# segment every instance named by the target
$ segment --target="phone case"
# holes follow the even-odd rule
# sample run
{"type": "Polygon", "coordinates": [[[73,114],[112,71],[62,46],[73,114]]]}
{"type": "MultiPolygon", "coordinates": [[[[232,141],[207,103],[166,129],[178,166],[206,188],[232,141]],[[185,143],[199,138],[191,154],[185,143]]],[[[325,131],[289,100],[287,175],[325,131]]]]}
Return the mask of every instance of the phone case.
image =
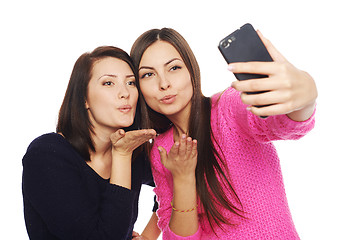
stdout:
{"type": "MultiPolygon", "coordinates": [[[[227,62],[228,63],[238,62],[261,61],[274,61],[271,57],[263,43],[251,24],[247,23],[226,37],[222,40],[220,42],[218,47],[221,53],[227,62]]],[[[250,74],[236,73],[235,76],[238,80],[244,80],[258,78],[263,78],[268,76],[256,74],[250,74]]]]}

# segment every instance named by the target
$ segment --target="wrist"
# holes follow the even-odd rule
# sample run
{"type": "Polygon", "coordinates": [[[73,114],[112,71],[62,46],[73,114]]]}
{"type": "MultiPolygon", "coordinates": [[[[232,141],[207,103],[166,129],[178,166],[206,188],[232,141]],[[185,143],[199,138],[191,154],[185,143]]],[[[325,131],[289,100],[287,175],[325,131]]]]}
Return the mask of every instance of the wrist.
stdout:
{"type": "Polygon", "coordinates": [[[310,104],[298,110],[296,110],[292,112],[287,114],[288,117],[293,120],[296,121],[300,122],[308,120],[313,114],[315,110],[316,104],[316,102],[315,101],[310,104]]]}
{"type": "Polygon", "coordinates": [[[194,173],[193,174],[185,175],[183,175],[173,176],[173,181],[174,185],[196,185],[196,177],[194,173]]]}
{"type": "Polygon", "coordinates": [[[114,158],[117,159],[126,159],[130,158],[130,160],[132,156],[132,152],[125,152],[113,149],[112,150],[112,156],[114,160],[114,158]]]}

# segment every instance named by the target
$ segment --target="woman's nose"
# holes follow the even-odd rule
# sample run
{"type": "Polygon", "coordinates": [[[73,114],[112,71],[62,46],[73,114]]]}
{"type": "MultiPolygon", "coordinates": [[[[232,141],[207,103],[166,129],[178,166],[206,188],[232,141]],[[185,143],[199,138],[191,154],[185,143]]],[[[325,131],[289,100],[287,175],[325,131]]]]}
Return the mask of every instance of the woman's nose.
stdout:
{"type": "Polygon", "coordinates": [[[169,80],[163,75],[164,76],[159,76],[160,80],[160,88],[161,90],[165,90],[169,88],[170,88],[171,85],[169,80]]]}
{"type": "Polygon", "coordinates": [[[125,98],[125,99],[129,98],[130,94],[127,88],[125,87],[127,86],[120,86],[118,94],[119,99],[120,98],[125,98]]]}

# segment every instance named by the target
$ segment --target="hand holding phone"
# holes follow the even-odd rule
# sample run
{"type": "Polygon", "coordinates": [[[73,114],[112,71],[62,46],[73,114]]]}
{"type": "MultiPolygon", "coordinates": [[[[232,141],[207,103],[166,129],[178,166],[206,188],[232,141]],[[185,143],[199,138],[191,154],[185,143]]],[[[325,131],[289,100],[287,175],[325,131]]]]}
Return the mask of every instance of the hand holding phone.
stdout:
{"type": "MultiPolygon", "coordinates": [[[[218,48],[228,64],[236,62],[243,62],[258,61],[269,62],[273,61],[265,46],[259,37],[257,33],[251,24],[247,23],[220,41],[218,48]]],[[[266,75],[243,73],[234,73],[235,77],[239,80],[244,80],[262,78],[268,77],[266,75]]],[[[265,92],[245,92],[248,94],[259,94],[265,92]]],[[[270,105],[263,105],[261,106],[255,106],[258,107],[264,107],[270,105]]]]}
{"type": "Polygon", "coordinates": [[[285,114],[290,118],[296,121],[303,121],[309,118],[313,112],[315,107],[315,101],[317,97],[317,89],[313,78],[306,72],[298,69],[287,60],[270,42],[260,35],[252,28],[250,24],[246,24],[222,40],[219,45],[219,49],[228,63],[245,62],[250,62],[246,64],[234,64],[235,68],[239,67],[239,69],[233,71],[238,80],[242,80],[253,79],[248,81],[234,83],[235,86],[242,86],[246,95],[242,96],[244,103],[256,108],[251,108],[251,112],[257,115],[278,115],[285,114]],[[250,74],[237,74],[242,71],[249,72],[241,67],[250,66],[254,69],[255,73],[266,74],[271,74],[271,80],[264,75],[250,74]],[[251,83],[259,81],[255,88],[251,87],[251,83]],[[261,61],[269,62],[273,60],[273,63],[261,63],[261,61]],[[271,52],[272,59],[267,51],[271,52]],[[255,79],[261,77],[265,79],[255,79]],[[262,69],[263,66],[267,70],[262,69]],[[252,96],[248,94],[256,94],[252,96]]]}
{"type": "MultiPolygon", "coordinates": [[[[236,62],[241,62],[260,61],[269,62],[273,61],[265,46],[259,37],[257,33],[251,24],[247,23],[220,41],[218,48],[228,64],[236,62]]],[[[268,77],[264,75],[254,74],[240,73],[236,73],[235,76],[238,80],[243,80],[261,78],[268,77]]]]}

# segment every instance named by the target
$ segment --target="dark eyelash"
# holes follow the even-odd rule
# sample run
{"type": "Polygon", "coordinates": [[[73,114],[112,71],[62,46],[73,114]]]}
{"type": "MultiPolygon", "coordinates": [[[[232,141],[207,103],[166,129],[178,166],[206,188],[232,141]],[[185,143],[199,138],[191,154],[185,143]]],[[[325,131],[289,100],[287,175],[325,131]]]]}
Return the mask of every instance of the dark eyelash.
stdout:
{"type": "Polygon", "coordinates": [[[173,68],[177,69],[181,69],[183,67],[178,66],[174,66],[170,69],[175,69],[173,68]]]}
{"type": "Polygon", "coordinates": [[[102,84],[108,86],[112,84],[112,82],[111,81],[107,81],[102,84]]]}
{"type": "Polygon", "coordinates": [[[142,79],[146,77],[146,75],[152,76],[152,73],[146,73],[142,75],[141,78],[142,79]]]}

